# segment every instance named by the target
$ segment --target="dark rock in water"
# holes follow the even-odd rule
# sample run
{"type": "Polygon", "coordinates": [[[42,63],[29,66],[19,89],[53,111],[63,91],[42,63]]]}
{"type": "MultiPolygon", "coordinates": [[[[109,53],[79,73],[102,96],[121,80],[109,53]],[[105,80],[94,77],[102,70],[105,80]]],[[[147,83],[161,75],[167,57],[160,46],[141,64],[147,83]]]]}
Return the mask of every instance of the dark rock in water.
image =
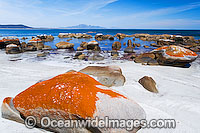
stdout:
{"type": "Polygon", "coordinates": [[[130,47],[132,47],[132,41],[129,39],[127,42],[127,46],[130,47]]]}
{"type": "Polygon", "coordinates": [[[114,40],[114,38],[115,37],[111,36],[110,35],[109,40],[114,40]]]}
{"type": "Polygon", "coordinates": [[[41,40],[45,42],[49,42],[54,40],[54,37],[51,35],[47,35],[43,34],[45,35],[37,35],[37,37],[41,39],[41,40]]]}
{"type": "Polygon", "coordinates": [[[133,49],[134,51],[134,48],[132,47],[128,47],[124,49],[124,53],[134,53],[133,49]]]}
{"type": "Polygon", "coordinates": [[[26,37],[22,37],[21,40],[25,40],[29,38],[26,37]]]}
{"type": "Polygon", "coordinates": [[[21,45],[19,39],[16,37],[5,37],[1,40],[0,41],[0,49],[6,48],[6,46],[10,44],[14,44],[20,47],[21,45]]]}
{"type": "Polygon", "coordinates": [[[112,50],[120,50],[121,48],[121,42],[116,41],[116,43],[115,41],[112,45],[112,50]]]}
{"type": "Polygon", "coordinates": [[[150,44],[151,46],[156,47],[161,47],[163,45],[159,45],[155,43],[150,44]]]}
{"type": "Polygon", "coordinates": [[[128,36],[126,34],[118,33],[114,36],[116,37],[120,40],[125,38],[126,37],[128,36]]]}
{"type": "Polygon", "coordinates": [[[136,46],[139,47],[142,45],[140,43],[135,43],[135,48],[136,46]]]}
{"type": "Polygon", "coordinates": [[[98,34],[96,34],[95,37],[96,40],[100,41],[109,39],[110,40],[114,40],[114,37],[111,35],[104,35],[100,33],[98,34]]]}
{"type": "Polygon", "coordinates": [[[81,47],[85,49],[87,49],[88,42],[87,44],[87,42],[83,42],[80,44],[80,48],[81,47]]]}
{"type": "Polygon", "coordinates": [[[149,48],[149,46],[145,45],[144,44],[144,48],[149,48]]]}
{"type": "Polygon", "coordinates": [[[151,77],[145,76],[139,80],[139,83],[147,90],[154,93],[158,93],[158,91],[156,87],[156,83],[151,77]]]}
{"type": "Polygon", "coordinates": [[[68,42],[72,40],[73,39],[67,39],[66,41],[68,42]]]}
{"type": "Polygon", "coordinates": [[[99,43],[95,41],[90,41],[87,45],[87,50],[97,51],[101,51],[101,48],[99,47],[99,43]]]}
{"type": "Polygon", "coordinates": [[[17,54],[22,52],[20,47],[15,44],[10,44],[6,46],[6,54],[17,54]]]}
{"type": "Polygon", "coordinates": [[[174,38],[175,42],[182,42],[183,41],[183,37],[181,36],[175,36],[174,38]]]}

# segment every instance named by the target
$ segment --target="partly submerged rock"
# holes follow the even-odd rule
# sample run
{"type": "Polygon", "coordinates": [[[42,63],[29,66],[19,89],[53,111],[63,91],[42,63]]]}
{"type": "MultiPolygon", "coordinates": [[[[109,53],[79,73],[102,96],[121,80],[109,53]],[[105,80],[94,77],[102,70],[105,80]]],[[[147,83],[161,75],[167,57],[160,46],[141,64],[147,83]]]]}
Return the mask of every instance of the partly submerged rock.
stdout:
{"type": "Polygon", "coordinates": [[[10,44],[6,46],[6,54],[17,54],[22,52],[20,47],[15,44],[10,44]]]}
{"type": "Polygon", "coordinates": [[[139,83],[147,90],[151,92],[158,93],[158,91],[156,87],[156,83],[151,77],[145,76],[139,80],[139,83]]]}
{"type": "Polygon", "coordinates": [[[43,35],[37,35],[37,37],[41,39],[41,40],[45,42],[49,42],[54,40],[54,37],[51,35],[41,34],[43,35]]]}
{"type": "Polygon", "coordinates": [[[17,37],[13,36],[8,36],[10,37],[3,37],[0,41],[0,49],[5,48],[6,48],[6,46],[10,44],[14,44],[18,46],[20,46],[21,45],[19,39],[17,37]]]}
{"type": "Polygon", "coordinates": [[[142,46],[145,48],[149,48],[150,47],[146,45],[142,46]]]}
{"type": "Polygon", "coordinates": [[[100,46],[99,48],[99,43],[96,41],[91,41],[87,43],[87,50],[97,51],[101,51],[100,46]]]}
{"type": "Polygon", "coordinates": [[[80,71],[80,72],[90,75],[97,77],[97,80],[104,85],[109,87],[112,86],[123,86],[125,82],[126,81],[124,76],[123,76],[121,68],[117,66],[89,66],[81,70],[80,71]]]}
{"type": "Polygon", "coordinates": [[[43,47],[42,50],[52,50],[52,47],[47,45],[44,45],[44,49],[43,47]]]}
{"type": "Polygon", "coordinates": [[[44,44],[41,39],[36,37],[37,38],[34,38],[28,41],[28,43],[32,44],[33,45],[38,49],[36,50],[42,50],[43,47],[44,49],[44,44]]]}
{"type": "Polygon", "coordinates": [[[60,42],[56,44],[56,47],[59,49],[73,49],[74,45],[73,43],[65,42],[60,42]]]}
{"type": "Polygon", "coordinates": [[[37,49],[33,44],[29,43],[27,44],[26,45],[23,49],[25,51],[37,51],[37,49]]]}
{"type": "MultiPolygon", "coordinates": [[[[128,132],[124,127],[123,129],[117,128],[99,128],[95,127],[77,128],[54,128],[50,127],[46,128],[42,126],[40,122],[43,117],[48,117],[52,120],[84,120],[88,118],[94,119],[97,117],[100,119],[104,119],[105,117],[109,117],[109,119],[117,119],[121,120],[136,119],[138,120],[145,119],[145,113],[143,109],[136,103],[132,100],[104,86],[91,77],[85,74],[78,72],[69,72],[57,76],[48,80],[37,83],[19,94],[13,98],[9,97],[5,98],[3,102],[1,110],[2,112],[2,117],[8,119],[23,123],[25,119],[29,116],[33,116],[37,119],[36,127],[41,128],[55,132],[92,132],[128,132]]],[[[136,132],[139,128],[135,127],[132,132],[136,132]]]]}
{"type": "Polygon", "coordinates": [[[115,41],[112,45],[112,50],[120,50],[121,48],[121,42],[116,41],[116,43],[115,41]]]}
{"type": "Polygon", "coordinates": [[[132,47],[132,41],[129,39],[127,42],[127,47],[132,47]]]}

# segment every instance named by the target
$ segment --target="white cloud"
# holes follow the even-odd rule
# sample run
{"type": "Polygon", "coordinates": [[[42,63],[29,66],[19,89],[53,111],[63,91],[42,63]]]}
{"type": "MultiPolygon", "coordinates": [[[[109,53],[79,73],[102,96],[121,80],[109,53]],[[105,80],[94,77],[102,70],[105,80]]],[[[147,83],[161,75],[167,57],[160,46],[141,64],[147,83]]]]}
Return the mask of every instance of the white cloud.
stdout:
{"type": "MultiPolygon", "coordinates": [[[[109,4],[113,3],[114,2],[119,1],[117,0],[94,0],[90,1],[84,6],[80,9],[78,10],[74,10],[73,12],[73,10],[69,12],[66,11],[66,12],[65,16],[78,15],[84,14],[92,11],[97,10],[106,6],[109,4]]],[[[65,12],[64,10],[63,12],[65,12]]]]}

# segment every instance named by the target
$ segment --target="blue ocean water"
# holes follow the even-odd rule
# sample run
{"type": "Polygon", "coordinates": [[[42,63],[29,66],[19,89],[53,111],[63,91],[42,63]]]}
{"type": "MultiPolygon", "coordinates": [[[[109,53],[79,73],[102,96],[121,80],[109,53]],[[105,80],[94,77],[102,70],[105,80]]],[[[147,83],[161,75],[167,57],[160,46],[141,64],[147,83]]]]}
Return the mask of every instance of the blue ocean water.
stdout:
{"type": "MultiPolygon", "coordinates": [[[[175,35],[190,36],[194,36],[196,40],[197,39],[200,39],[200,30],[152,30],[134,29],[0,29],[0,37],[9,36],[16,36],[20,38],[23,37],[28,37],[28,40],[27,38],[26,42],[31,39],[32,36],[35,36],[43,34],[52,35],[55,37],[54,41],[50,42],[46,42],[45,45],[48,45],[52,47],[52,48],[56,48],[55,45],[57,43],[61,41],[66,41],[67,39],[68,38],[61,39],[57,37],[59,33],[85,33],[95,36],[98,33],[113,35],[120,33],[128,34],[129,35],[139,33],[147,33],[153,35],[168,34],[175,35]],[[87,33],[88,32],[97,32],[95,33],[87,33]]],[[[112,48],[112,43],[115,41],[119,41],[116,37],[114,41],[107,40],[99,41],[100,46],[102,49],[103,50],[111,50],[112,48]]],[[[148,52],[148,49],[143,48],[142,46],[147,45],[151,46],[149,45],[154,42],[142,41],[136,38],[135,43],[140,43],[141,45],[141,47],[139,48],[134,49],[137,50],[147,50],[148,52]]],[[[88,42],[92,40],[94,40],[94,38],[90,39],[74,39],[69,42],[76,44],[75,45],[75,49],[79,46],[82,41],[84,41],[88,42]]],[[[122,44],[125,42],[127,42],[128,39],[133,39],[131,38],[126,38],[122,40],[120,40],[122,44]]],[[[122,45],[122,50],[127,46],[125,46],[122,45]]],[[[154,48],[150,46],[149,50],[151,50],[154,48]]]]}

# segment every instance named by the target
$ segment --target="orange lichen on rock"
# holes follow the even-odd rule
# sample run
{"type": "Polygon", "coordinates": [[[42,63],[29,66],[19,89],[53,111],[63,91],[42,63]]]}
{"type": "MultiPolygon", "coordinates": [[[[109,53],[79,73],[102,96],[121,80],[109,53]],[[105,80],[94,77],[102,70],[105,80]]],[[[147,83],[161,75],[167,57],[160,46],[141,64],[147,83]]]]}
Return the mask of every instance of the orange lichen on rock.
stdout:
{"type": "Polygon", "coordinates": [[[12,97],[6,97],[3,101],[3,103],[9,103],[11,101],[12,97]]]}
{"type": "Polygon", "coordinates": [[[39,38],[34,38],[29,41],[30,42],[38,42],[43,41],[39,38]]]}
{"type": "Polygon", "coordinates": [[[154,50],[154,51],[158,51],[165,50],[165,54],[166,54],[173,57],[185,57],[186,56],[197,57],[198,55],[194,52],[190,50],[179,46],[171,45],[169,46],[164,46],[154,50]]]}
{"type": "Polygon", "coordinates": [[[18,37],[17,39],[7,39],[3,38],[2,41],[2,42],[11,41],[19,41],[18,37]]]}
{"type": "MultiPolygon", "coordinates": [[[[45,110],[59,110],[64,111],[67,115],[73,114],[83,118],[91,117],[92,118],[95,112],[96,108],[96,102],[99,98],[95,95],[99,92],[107,95],[113,98],[118,97],[125,98],[126,100],[126,97],[111,90],[98,88],[97,85],[103,85],[91,77],[85,74],[78,72],[69,72],[57,76],[51,79],[37,83],[19,94],[13,99],[13,103],[15,108],[26,117],[26,116],[30,115],[34,115],[34,114],[30,114],[30,111],[28,112],[25,111],[32,110],[40,109],[45,110]]],[[[32,113],[34,112],[33,110],[32,113]]]]}

